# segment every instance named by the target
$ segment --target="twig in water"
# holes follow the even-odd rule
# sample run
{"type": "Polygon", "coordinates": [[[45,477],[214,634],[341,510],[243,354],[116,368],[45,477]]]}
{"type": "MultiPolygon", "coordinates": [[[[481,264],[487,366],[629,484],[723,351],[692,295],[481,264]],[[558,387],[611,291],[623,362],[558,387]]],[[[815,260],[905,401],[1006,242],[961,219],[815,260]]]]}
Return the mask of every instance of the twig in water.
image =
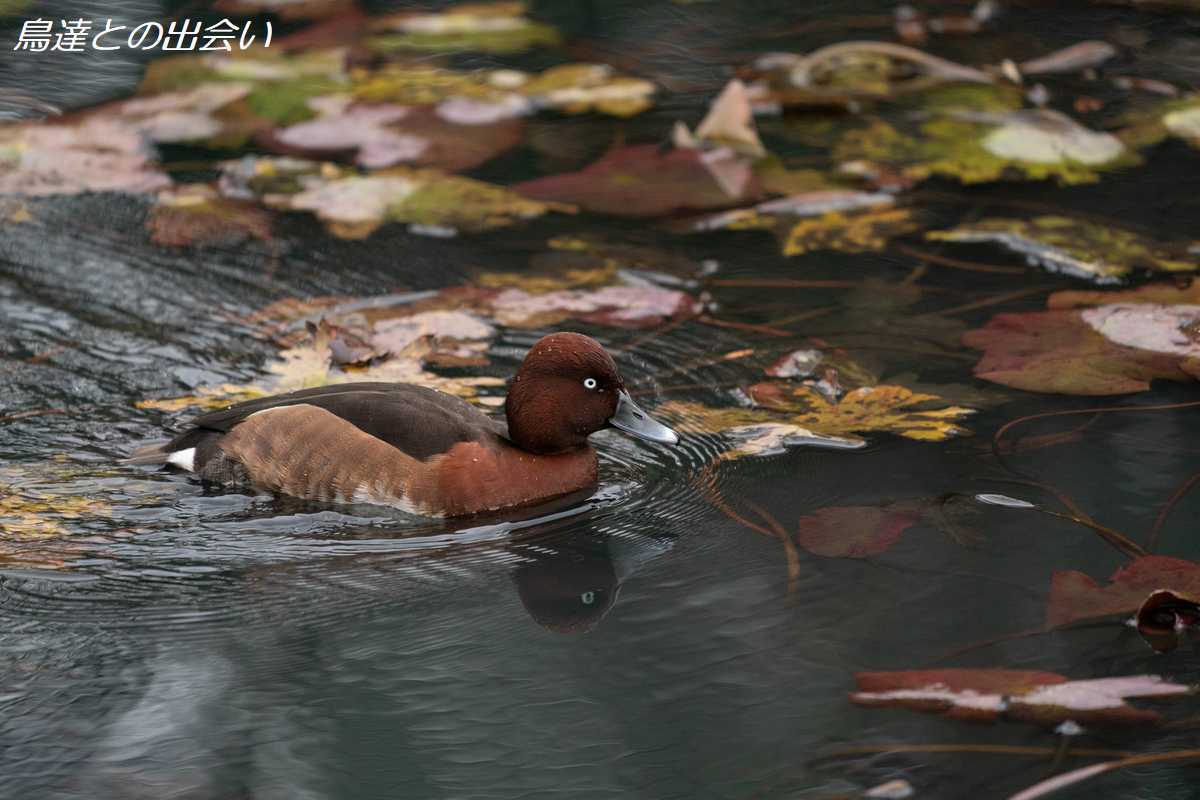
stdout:
{"type": "Polygon", "coordinates": [[[0,423],[5,423],[22,419],[41,416],[54,415],[66,415],[67,411],[60,409],[47,408],[45,409],[38,409],[20,412],[0,417],[0,423]]]}
{"type": "Polygon", "coordinates": [[[1157,516],[1147,537],[1146,544],[1146,550],[1152,552],[1156,547],[1160,533],[1166,521],[1176,506],[1200,481],[1200,472],[1194,474],[1178,487],[1165,504],[1157,516]]]}
{"type": "Polygon", "coordinates": [[[931,253],[901,244],[894,244],[891,248],[911,257],[920,259],[928,263],[973,272],[1004,274],[1022,274],[1026,273],[1026,268],[985,264],[953,258],[931,253]]]}
{"type": "MultiPolygon", "coordinates": [[[[875,745],[844,748],[820,757],[816,760],[850,757],[860,755],[899,753],[963,753],[1038,756],[1053,756],[1057,748],[1045,746],[1026,746],[983,744],[912,744],[899,743],[887,745],[875,745]]],[[[1133,752],[1120,750],[1078,748],[1072,750],[1069,755],[1078,758],[1122,758],[1134,756],[1133,752]]]]}
{"type": "Polygon", "coordinates": [[[748,323],[743,323],[726,320],[720,320],[707,315],[696,318],[702,323],[722,327],[779,337],[794,337],[800,335],[790,331],[765,325],[759,325],[748,323]]]}
{"type": "Polygon", "coordinates": [[[1010,797],[1009,800],[1037,800],[1065,788],[1075,785],[1098,775],[1134,766],[1173,761],[1200,761],[1200,748],[1162,753],[1157,753],[1133,756],[1115,761],[1105,762],[1074,770],[1040,782],[1010,797]]]}

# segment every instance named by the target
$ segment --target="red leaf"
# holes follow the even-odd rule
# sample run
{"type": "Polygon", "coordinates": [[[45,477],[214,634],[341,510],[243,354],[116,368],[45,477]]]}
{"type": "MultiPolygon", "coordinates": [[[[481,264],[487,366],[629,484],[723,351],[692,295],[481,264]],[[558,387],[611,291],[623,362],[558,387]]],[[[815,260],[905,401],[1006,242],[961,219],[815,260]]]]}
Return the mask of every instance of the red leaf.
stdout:
{"type": "Polygon", "coordinates": [[[920,519],[926,504],[922,501],[902,501],[883,506],[827,507],[800,519],[796,540],[797,544],[813,554],[829,557],[864,558],[882,553],[895,544],[903,533],[920,519]]]}
{"type": "Polygon", "coordinates": [[[1187,382],[1195,379],[1198,366],[1193,359],[1186,359],[1176,354],[1139,349],[1114,343],[1086,323],[1077,310],[998,314],[982,328],[964,333],[963,344],[986,351],[974,370],[976,375],[987,380],[1027,391],[1060,393],[1076,395],[1109,395],[1145,391],[1155,377],[1187,382]]]}
{"type": "Polygon", "coordinates": [[[1102,586],[1091,577],[1076,571],[1057,571],[1052,575],[1046,623],[1048,629],[1083,620],[1121,614],[1132,614],[1141,606],[1151,592],[1161,589],[1192,595],[1200,594],[1200,564],[1190,561],[1162,556],[1151,555],[1139,558],[1114,573],[1107,586],[1102,586]]]}
{"type": "Polygon", "coordinates": [[[515,190],[533,199],[576,204],[590,211],[625,216],[657,216],[683,210],[702,210],[724,208],[758,199],[762,194],[758,182],[749,172],[744,188],[735,193],[727,193],[705,161],[706,155],[699,150],[681,149],[663,151],[656,145],[639,145],[613,149],[599,160],[578,172],[545,177],[513,186],[515,190]]]}

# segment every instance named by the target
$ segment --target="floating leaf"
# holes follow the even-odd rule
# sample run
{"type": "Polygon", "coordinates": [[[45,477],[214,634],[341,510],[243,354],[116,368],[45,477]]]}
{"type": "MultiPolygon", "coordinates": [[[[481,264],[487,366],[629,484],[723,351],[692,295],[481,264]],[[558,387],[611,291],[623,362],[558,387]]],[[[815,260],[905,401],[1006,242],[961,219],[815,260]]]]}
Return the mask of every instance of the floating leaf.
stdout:
{"type": "Polygon", "coordinates": [[[806,444],[850,448],[862,446],[863,440],[855,434],[875,432],[890,433],[916,440],[939,441],[968,432],[954,422],[975,412],[967,408],[939,406],[937,396],[912,393],[903,387],[886,385],[859,388],[845,394],[840,400],[832,401],[814,387],[801,385],[774,392],[767,406],[756,408],[711,408],[695,403],[672,401],[659,406],[662,412],[680,420],[682,429],[706,432],[731,432],[742,444],[728,456],[775,454],[781,447],[806,444]]]}
{"type": "Polygon", "coordinates": [[[963,343],[986,352],[974,369],[977,377],[1027,391],[1085,395],[1109,395],[1145,391],[1156,378],[1186,382],[1200,377],[1200,347],[1179,327],[1200,314],[1200,306],[1157,306],[1144,304],[1132,306],[1103,306],[1083,311],[1053,311],[999,314],[982,328],[964,334],[963,343]]]}
{"type": "Polygon", "coordinates": [[[155,192],[170,185],[171,181],[156,165],[142,133],[135,127],[119,120],[97,116],[87,118],[75,124],[46,124],[27,123],[0,127],[0,194],[31,196],[74,194],[85,192],[120,192],[138,194],[155,192]]]}
{"type": "Polygon", "coordinates": [[[160,143],[174,143],[197,142],[215,138],[224,131],[224,123],[214,115],[218,110],[249,97],[252,88],[249,84],[229,81],[204,83],[185,89],[124,101],[106,109],[104,113],[112,113],[134,126],[151,140],[160,143]]]}
{"type": "Polygon", "coordinates": [[[1187,685],[1174,684],[1152,675],[1127,676],[1071,681],[1057,673],[994,669],[966,669],[857,673],[855,677],[859,691],[850,694],[851,701],[862,706],[895,707],[942,715],[962,721],[987,722],[1006,719],[1053,727],[1068,720],[1085,725],[1152,725],[1162,722],[1158,712],[1133,707],[1124,701],[1128,698],[1170,697],[1189,694],[1192,690],[1187,685]]]}
{"type": "Polygon", "coordinates": [[[802,220],[790,228],[783,243],[783,254],[789,256],[798,255],[817,250],[833,250],[847,252],[863,252],[883,249],[890,238],[912,232],[918,228],[909,209],[888,209],[846,216],[840,213],[830,213],[814,219],[802,220]]]}
{"type": "Polygon", "coordinates": [[[486,121],[524,115],[540,108],[574,114],[593,112],[622,117],[632,116],[652,106],[655,85],[647,81],[618,74],[610,66],[599,64],[564,64],[536,75],[509,69],[462,73],[420,64],[389,64],[374,72],[361,75],[355,80],[354,95],[362,101],[375,103],[389,102],[410,105],[438,105],[441,114],[453,122],[486,121]]]}
{"type": "Polygon", "coordinates": [[[401,222],[450,232],[478,232],[508,225],[552,211],[572,211],[568,205],[535,202],[502,187],[434,170],[396,167],[361,176],[327,164],[319,164],[298,159],[247,158],[226,164],[220,186],[226,195],[236,197],[258,196],[268,207],[314,212],[334,234],[346,238],[364,238],[385,222],[401,222]]]}
{"type": "Polygon", "coordinates": [[[441,52],[474,51],[504,54],[517,53],[541,46],[556,46],[561,39],[553,27],[531,20],[525,16],[526,8],[523,2],[465,3],[434,13],[404,12],[381,18],[373,26],[384,33],[371,40],[374,47],[385,52],[404,49],[441,52]]]}
{"type": "Polygon", "coordinates": [[[1027,220],[1003,218],[989,218],[966,224],[947,231],[934,231],[927,234],[930,239],[957,242],[994,242],[1022,255],[1050,271],[1093,280],[1098,283],[1113,283],[1139,269],[1170,272],[1193,271],[1200,267],[1200,258],[1188,254],[1188,245],[1159,243],[1129,231],[1060,216],[1042,216],[1027,220]]]}
{"type": "Polygon", "coordinates": [[[311,99],[310,105],[323,112],[319,117],[274,131],[267,142],[299,155],[318,157],[349,151],[356,153],[355,161],[366,168],[381,168],[403,163],[436,167],[452,171],[470,169],[515,146],[520,141],[521,125],[519,121],[507,118],[481,124],[460,124],[447,120],[440,110],[387,104],[369,105],[352,105],[349,96],[332,96],[311,99]]]}
{"type": "Polygon", "coordinates": [[[160,192],[147,217],[146,224],[152,241],[163,246],[217,245],[235,243],[251,238],[267,241],[271,240],[271,214],[265,210],[248,202],[220,197],[214,188],[205,184],[190,184],[160,192]]]}
{"type": "Polygon", "coordinates": [[[714,102],[694,135],[681,123],[676,123],[674,142],[677,147],[728,146],[740,153],[756,158],[766,157],[766,151],[759,137],[754,121],[753,110],[744,84],[737,79],[729,82],[714,102]]]}
{"type": "Polygon", "coordinates": [[[1150,555],[1137,558],[1114,573],[1105,587],[1086,574],[1076,571],[1057,571],[1052,574],[1046,620],[1046,628],[1054,628],[1082,621],[1117,615],[1133,615],[1145,602],[1150,594],[1158,590],[1168,590],[1180,595],[1200,596],[1200,564],[1191,561],[1156,555],[1150,555]]]}
{"type": "Polygon", "coordinates": [[[664,152],[654,145],[639,145],[615,149],[581,171],[546,177],[519,184],[513,188],[526,196],[542,201],[576,204],[590,211],[625,216],[657,216],[683,210],[700,210],[725,207],[756,198],[761,193],[749,164],[742,164],[741,178],[723,182],[715,177],[706,159],[714,154],[688,149],[677,149],[664,152]]]}
{"type": "Polygon", "coordinates": [[[130,103],[147,103],[151,109],[155,103],[177,104],[189,96],[184,93],[199,90],[215,92],[211,85],[226,82],[249,89],[245,97],[233,105],[226,105],[218,116],[223,127],[221,135],[191,136],[192,140],[217,136],[210,143],[221,146],[232,146],[264,126],[295,124],[316,115],[308,103],[314,98],[349,89],[349,76],[345,68],[345,53],[337,49],[293,54],[257,50],[225,54],[192,55],[153,60],[148,66],[139,90],[140,97],[130,103]]]}
{"type": "Polygon", "coordinates": [[[834,149],[834,158],[841,162],[862,160],[886,164],[914,181],[934,176],[954,177],[966,184],[1007,179],[1055,179],[1064,184],[1096,182],[1099,171],[1136,163],[1136,159],[1115,136],[1086,129],[1061,113],[1045,110],[1002,112],[950,112],[924,122],[910,135],[881,120],[846,134],[834,149]]]}
{"type": "Polygon", "coordinates": [[[1168,305],[1200,305],[1200,281],[1192,281],[1184,288],[1168,283],[1148,284],[1134,289],[1122,291],[1062,291],[1051,294],[1047,300],[1047,308],[1057,310],[1117,303],[1122,304],[1149,303],[1168,305]]]}
{"type": "Polygon", "coordinates": [[[678,316],[695,313],[695,302],[687,293],[656,287],[634,286],[614,286],[591,290],[564,290],[533,294],[517,289],[505,289],[486,302],[498,323],[511,327],[550,327],[566,319],[577,319],[584,322],[634,328],[651,327],[678,316]]]}
{"type": "Polygon", "coordinates": [[[896,543],[904,532],[920,520],[928,503],[922,500],[914,501],[901,501],[881,506],[825,507],[800,519],[795,539],[797,544],[809,552],[826,557],[864,558],[883,553],[896,543]]]}

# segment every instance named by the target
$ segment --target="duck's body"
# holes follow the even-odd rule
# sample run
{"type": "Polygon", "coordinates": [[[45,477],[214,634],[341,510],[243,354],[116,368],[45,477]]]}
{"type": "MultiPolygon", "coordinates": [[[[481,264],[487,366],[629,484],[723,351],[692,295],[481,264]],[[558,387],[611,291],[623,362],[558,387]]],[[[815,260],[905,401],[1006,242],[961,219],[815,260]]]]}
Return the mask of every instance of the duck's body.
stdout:
{"type": "Polygon", "coordinates": [[[674,442],[674,433],[649,419],[628,399],[610,356],[594,340],[575,334],[552,334],[535,345],[514,379],[506,405],[507,426],[460,398],[413,384],[353,383],[316,388],[245,402],[199,417],[184,432],[165,445],[142,451],[131,459],[134,463],[167,463],[192,471],[208,483],[249,484],[267,490],[323,502],[382,504],[429,516],[456,516],[536,504],[597,485],[597,455],[586,436],[609,424],[657,441],[674,442]]]}

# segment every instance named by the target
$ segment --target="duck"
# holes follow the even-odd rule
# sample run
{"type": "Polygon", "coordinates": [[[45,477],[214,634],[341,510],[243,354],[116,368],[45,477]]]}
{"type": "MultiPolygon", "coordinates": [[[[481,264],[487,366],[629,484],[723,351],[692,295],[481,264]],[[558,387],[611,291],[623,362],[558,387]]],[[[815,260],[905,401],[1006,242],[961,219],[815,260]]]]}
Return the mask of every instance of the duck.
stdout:
{"type": "Polygon", "coordinates": [[[358,382],[329,385],[249,400],[196,417],[173,439],[141,448],[125,460],[134,465],[163,465],[193,473],[208,485],[243,486],[323,503],[383,505],[427,517],[460,517],[532,506],[596,488],[599,480],[598,455],[588,437],[610,427],[639,439],[667,446],[679,443],[678,434],[643,411],[633,400],[612,357],[597,340],[579,333],[557,332],[542,337],[529,350],[508,386],[504,421],[488,415],[467,400],[412,383],[358,382]]]}

